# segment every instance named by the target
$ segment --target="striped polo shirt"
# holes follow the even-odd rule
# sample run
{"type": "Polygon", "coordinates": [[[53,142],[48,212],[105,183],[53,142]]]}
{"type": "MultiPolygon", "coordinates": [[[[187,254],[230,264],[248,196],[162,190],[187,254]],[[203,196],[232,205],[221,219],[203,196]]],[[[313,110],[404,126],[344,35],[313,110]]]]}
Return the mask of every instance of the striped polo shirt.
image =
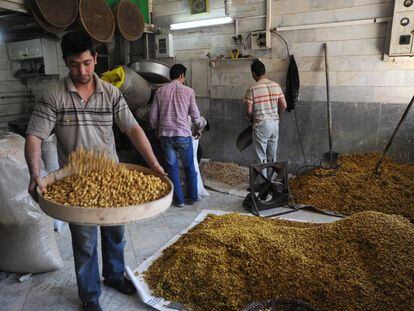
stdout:
{"type": "Polygon", "coordinates": [[[281,88],[277,83],[272,81],[265,78],[258,81],[252,86],[247,89],[244,99],[244,103],[247,105],[253,105],[253,118],[254,122],[258,122],[263,120],[272,119],[279,119],[278,108],[278,102],[279,98],[284,98],[283,92],[281,88]]]}
{"type": "Polygon", "coordinates": [[[68,162],[68,158],[70,153],[82,147],[84,149],[106,149],[109,155],[113,158],[118,161],[116,153],[114,136],[113,131],[113,123],[117,124],[123,133],[137,123],[118,88],[100,79],[95,73],[93,77],[95,84],[95,90],[86,104],[82,99],[69,76],[64,79],[59,81],[54,87],[46,92],[35,106],[30,120],[28,126],[26,134],[34,135],[43,140],[47,138],[54,129],[56,135],[59,163],[61,167],[68,162]]]}

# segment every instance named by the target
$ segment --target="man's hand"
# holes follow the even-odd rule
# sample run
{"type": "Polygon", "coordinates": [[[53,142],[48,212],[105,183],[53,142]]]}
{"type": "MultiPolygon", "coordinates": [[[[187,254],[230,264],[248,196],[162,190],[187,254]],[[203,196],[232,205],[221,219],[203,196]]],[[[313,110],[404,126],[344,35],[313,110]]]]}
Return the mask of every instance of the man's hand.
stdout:
{"type": "Polygon", "coordinates": [[[197,130],[193,132],[193,135],[195,139],[199,139],[202,135],[202,131],[201,130],[197,130]]]}
{"type": "Polygon", "coordinates": [[[154,163],[150,165],[149,164],[150,169],[151,169],[156,172],[163,176],[166,176],[167,175],[161,165],[157,162],[155,163],[154,163]]]}
{"type": "Polygon", "coordinates": [[[126,133],[138,151],[142,156],[145,160],[149,167],[149,168],[153,170],[161,175],[166,176],[166,174],[164,170],[159,163],[154,154],[151,145],[142,128],[137,124],[132,127],[126,131],[126,133]]]}
{"type": "Polygon", "coordinates": [[[32,198],[37,202],[38,202],[38,199],[36,191],[36,190],[37,185],[42,193],[46,190],[44,184],[39,176],[33,177],[31,175],[30,180],[28,191],[32,198]]]}

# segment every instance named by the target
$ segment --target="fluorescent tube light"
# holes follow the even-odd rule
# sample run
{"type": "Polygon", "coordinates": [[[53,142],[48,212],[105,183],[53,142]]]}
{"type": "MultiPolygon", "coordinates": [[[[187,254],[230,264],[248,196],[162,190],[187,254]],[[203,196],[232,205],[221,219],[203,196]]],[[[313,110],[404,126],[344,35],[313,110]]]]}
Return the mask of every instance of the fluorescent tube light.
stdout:
{"type": "Polygon", "coordinates": [[[171,30],[179,30],[184,29],[201,27],[219,25],[232,23],[234,18],[230,17],[221,17],[219,18],[208,19],[179,23],[171,24],[170,27],[171,30]]]}

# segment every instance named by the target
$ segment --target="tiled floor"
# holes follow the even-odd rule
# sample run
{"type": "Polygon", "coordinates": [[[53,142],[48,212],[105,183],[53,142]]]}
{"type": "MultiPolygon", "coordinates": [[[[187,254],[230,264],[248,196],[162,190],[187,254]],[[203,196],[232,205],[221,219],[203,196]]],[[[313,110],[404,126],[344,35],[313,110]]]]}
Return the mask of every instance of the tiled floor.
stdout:
{"type": "MultiPolygon", "coordinates": [[[[77,290],[69,228],[66,224],[60,232],[56,234],[58,245],[65,264],[63,268],[54,272],[32,275],[27,281],[19,282],[17,274],[0,273],[0,310],[18,311],[22,310],[26,311],[51,310],[56,311],[81,310],[81,306],[77,296],[77,290]]],[[[210,191],[211,195],[191,207],[187,205],[183,208],[170,207],[167,211],[155,218],[141,222],[127,225],[126,237],[127,241],[125,255],[126,265],[134,269],[163,245],[168,240],[182,230],[186,228],[203,209],[243,212],[241,197],[210,191]]],[[[155,310],[141,303],[137,295],[127,296],[121,294],[110,288],[102,286],[102,295],[100,301],[103,309],[107,311],[130,310],[155,310]]],[[[338,219],[331,217],[303,211],[284,215],[284,218],[321,222],[329,222],[338,219]]]]}

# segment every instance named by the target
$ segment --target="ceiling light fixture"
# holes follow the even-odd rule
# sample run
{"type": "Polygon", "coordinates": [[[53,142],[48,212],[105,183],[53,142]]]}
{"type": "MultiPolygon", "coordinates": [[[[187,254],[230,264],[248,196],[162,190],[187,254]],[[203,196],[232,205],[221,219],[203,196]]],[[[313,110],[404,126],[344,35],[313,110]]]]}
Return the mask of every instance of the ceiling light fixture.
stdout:
{"type": "Polygon", "coordinates": [[[209,19],[193,21],[180,23],[171,24],[170,27],[171,30],[178,30],[185,29],[202,27],[220,25],[225,24],[229,24],[233,22],[233,18],[228,16],[229,17],[224,17],[209,19]]]}

